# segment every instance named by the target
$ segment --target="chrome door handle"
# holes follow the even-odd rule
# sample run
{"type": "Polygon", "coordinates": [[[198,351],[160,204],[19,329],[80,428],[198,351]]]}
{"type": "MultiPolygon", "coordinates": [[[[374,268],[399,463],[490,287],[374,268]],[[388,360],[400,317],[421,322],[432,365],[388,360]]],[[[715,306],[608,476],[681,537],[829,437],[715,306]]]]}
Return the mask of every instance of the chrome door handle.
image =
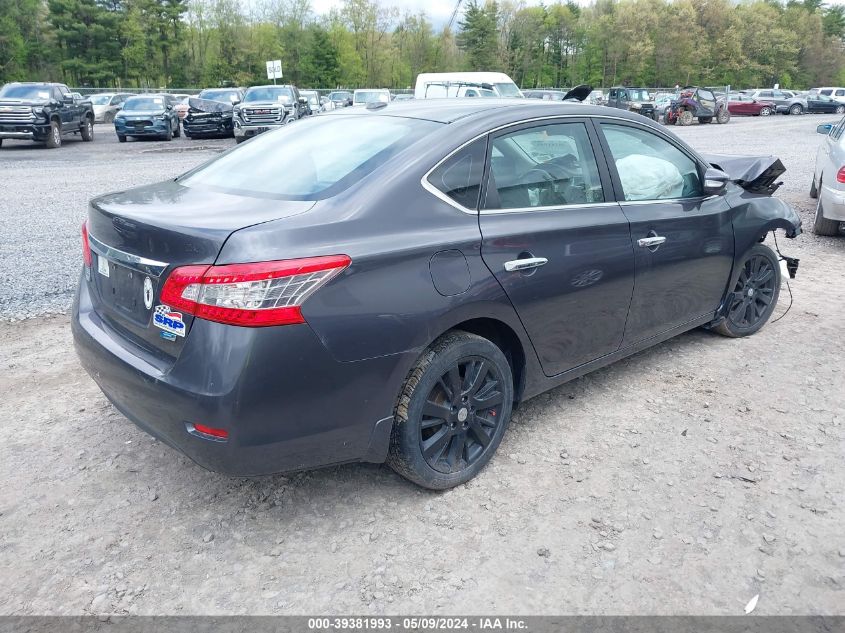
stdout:
{"type": "Polygon", "coordinates": [[[638,246],[648,248],[659,246],[665,242],[667,238],[663,236],[650,236],[645,238],[640,238],[637,242],[638,246]]]}
{"type": "Polygon", "coordinates": [[[510,272],[519,271],[536,268],[544,265],[549,262],[547,258],[539,257],[531,257],[533,258],[518,259],[505,262],[504,267],[505,271],[510,272]]]}

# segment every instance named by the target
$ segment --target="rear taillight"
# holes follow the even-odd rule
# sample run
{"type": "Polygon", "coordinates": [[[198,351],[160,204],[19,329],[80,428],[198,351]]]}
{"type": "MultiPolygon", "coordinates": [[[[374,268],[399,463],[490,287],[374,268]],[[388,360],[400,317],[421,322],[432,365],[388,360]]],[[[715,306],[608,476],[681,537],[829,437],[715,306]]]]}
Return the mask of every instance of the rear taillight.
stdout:
{"type": "Polygon", "coordinates": [[[347,267],[352,261],[346,254],[299,259],[217,266],[188,266],[175,269],[166,280],[161,292],[160,301],[172,308],[210,321],[243,326],[269,326],[305,323],[300,307],[308,297],[347,267]]]}
{"type": "Polygon", "coordinates": [[[845,183],[845,166],[841,167],[838,172],[836,177],[838,182],[841,183],[845,183]]]}
{"type": "Polygon", "coordinates": [[[91,267],[93,263],[92,253],[90,247],[87,225],[87,219],[82,225],[81,229],[82,237],[82,245],[83,259],[84,263],[87,267],[91,267]]]}

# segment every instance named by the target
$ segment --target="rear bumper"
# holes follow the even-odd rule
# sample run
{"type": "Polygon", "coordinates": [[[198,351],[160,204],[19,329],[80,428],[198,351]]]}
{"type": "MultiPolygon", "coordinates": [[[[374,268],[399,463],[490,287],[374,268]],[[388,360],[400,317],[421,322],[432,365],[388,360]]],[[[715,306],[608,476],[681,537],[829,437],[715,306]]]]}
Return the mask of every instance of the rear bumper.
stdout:
{"type": "Polygon", "coordinates": [[[825,219],[843,222],[845,222],[845,191],[835,189],[823,184],[819,191],[819,195],[825,219]]]}
{"type": "Polygon", "coordinates": [[[112,403],[136,425],[210,470],[234,476],[255,476],[355,461],[384,462],[392,424],[392,411],[407,360],[400,355],[349,363],[336,362],[307,324],[273,328],[241,328],[195,319],[179,359],[170,367],[154,366],[138,355],[93,310],[85,281],[81,283],[74,306],[72,324],[75,346],[82,365],[112,403]],[[195,423],[228,430],[228,441],[214,441],[189,433],[189,425],[195,423]]]}

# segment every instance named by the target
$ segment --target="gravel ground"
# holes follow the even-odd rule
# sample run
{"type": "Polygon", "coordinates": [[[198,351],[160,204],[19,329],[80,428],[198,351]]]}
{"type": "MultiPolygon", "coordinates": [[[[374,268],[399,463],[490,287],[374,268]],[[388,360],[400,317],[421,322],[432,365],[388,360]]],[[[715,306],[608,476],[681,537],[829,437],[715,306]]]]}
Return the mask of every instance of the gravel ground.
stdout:
{"type": "MultiPolygon", "coordinates": [[[[781,240],[783,252],[801,257],[799,276],[791,285],[795,303],[786,317],[747,339],[731,340],[703,331],[691,332],[538,397],[519,409],[495,459],[474,481],[443,494],[422,491],[380,466],[352,465],[281,477],[233,479],[206,472],[137,429],[114,410],[76,363],[65,315],[0,325],[0,416],[4,423],[0,463],[0,614],[138,613],[143,614],[463,613],[736,614],[758,593],[757,614],[845,614],[845,433],[845,344],[840,333],[845,306],[845,238],[818,238],[808,232],[796,241],[781,240]]],[[[3,201],[27,200],[27,227],[3,214],[3,308],[18,316],[65,308],[78,266],[77,228],[87,197],[105,190],[173,175],[205,157],[204,153],[145,154],[161,144],[108,145],[100,138],[93,144],[72,144],[44,158],[39,149],[0,150],[3,201]],[[131,163],[116,163],[116,154],[133,156],[131,163]],[[41,283],[53,290],[44,301],[41,283]]],[[[736,119],[726,126],[692,126],[679,132],[702,151],[778,153],[789,169],[782,194],[799,205],[806,224],[812,219],[807,192],[817,140],[813,128],[822,117],[736,119]]],[[[786,309],[788,293],[783,292],[777,316],[786,309]]]]}

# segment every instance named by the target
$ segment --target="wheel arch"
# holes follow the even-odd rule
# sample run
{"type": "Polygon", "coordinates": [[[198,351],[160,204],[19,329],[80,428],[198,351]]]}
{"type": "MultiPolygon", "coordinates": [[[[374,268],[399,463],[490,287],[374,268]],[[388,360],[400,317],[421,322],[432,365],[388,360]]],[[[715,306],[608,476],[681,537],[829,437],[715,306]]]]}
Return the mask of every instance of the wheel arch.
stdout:
{"type": "Polygon", "coordinates": [[[515,331],[506,323],[498,319],[487,317],[477,317],[460,322],[439,335],[434,340],[450,331],[460,330],[475,334],[489,340],[502,350],[509,362],[514,380],[514,399],[518,403],[524,390],[526,367],[526,354],[523,343],[515,331]]]}

